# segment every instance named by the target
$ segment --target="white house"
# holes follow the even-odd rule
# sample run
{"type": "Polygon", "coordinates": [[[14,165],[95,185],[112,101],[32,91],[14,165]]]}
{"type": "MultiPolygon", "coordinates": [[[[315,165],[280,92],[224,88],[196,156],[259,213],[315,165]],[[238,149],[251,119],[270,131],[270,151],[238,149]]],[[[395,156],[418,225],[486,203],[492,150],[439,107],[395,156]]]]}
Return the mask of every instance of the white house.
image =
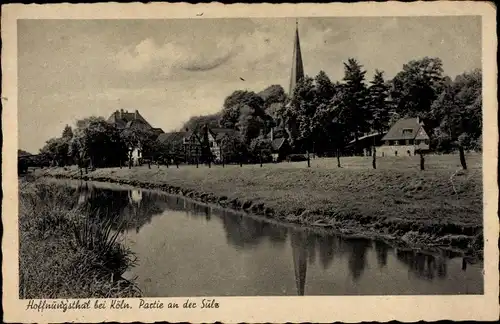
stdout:
{"type": "Polygon", "coordinates": [[[377,156],[412,156],[421,151],[425,151],[429,150],[429,137],[425,130],[422,122],[418,118],[409,118],[401,119],[396,122],[382,139],[382,145],[377,148],[377,156]]]}

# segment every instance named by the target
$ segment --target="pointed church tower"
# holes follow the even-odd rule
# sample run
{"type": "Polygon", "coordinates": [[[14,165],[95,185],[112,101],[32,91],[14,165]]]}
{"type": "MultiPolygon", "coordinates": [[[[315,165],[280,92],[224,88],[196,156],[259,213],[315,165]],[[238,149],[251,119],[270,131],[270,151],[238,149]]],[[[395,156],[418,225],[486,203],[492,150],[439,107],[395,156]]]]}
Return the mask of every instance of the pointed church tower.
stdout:
{"type": "Polygon", "coordinates": [[[300,79],[304,78],[304,71],[301,52],[299,35],[298,28],[298,21],[296,21],[296,30],[294,43],[293,56],[290,81],[289,96],[292,96],[295,88],[300,79]]]}

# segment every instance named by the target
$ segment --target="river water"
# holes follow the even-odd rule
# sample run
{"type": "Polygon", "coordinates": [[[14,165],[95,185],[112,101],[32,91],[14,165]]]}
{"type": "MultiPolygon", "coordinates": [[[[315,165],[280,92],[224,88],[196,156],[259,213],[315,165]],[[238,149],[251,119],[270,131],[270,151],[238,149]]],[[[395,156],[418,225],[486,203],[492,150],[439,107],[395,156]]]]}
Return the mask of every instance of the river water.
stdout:
{"type": "Polygon", "coordinates": [[[138,259],[137,265],[123,275],[128,278],[135,278],[145,297],[202,296],[281,296],[304,295],[381,295],[430,294],[483,294],[482,263],[464,264],[462,258],[445,252],[429,253],[394,248],[382,242],[363,239],[349,239],[318,233],[295,226],[285,226],[225,210],[196,203],[186,199],[162,193],[104,183],[69,180],[49,180],[60,185],[76,189],[77,204],[86,204],[94,209],[98,208],[125,225],[122,240],[135,254],[138,259]]]}

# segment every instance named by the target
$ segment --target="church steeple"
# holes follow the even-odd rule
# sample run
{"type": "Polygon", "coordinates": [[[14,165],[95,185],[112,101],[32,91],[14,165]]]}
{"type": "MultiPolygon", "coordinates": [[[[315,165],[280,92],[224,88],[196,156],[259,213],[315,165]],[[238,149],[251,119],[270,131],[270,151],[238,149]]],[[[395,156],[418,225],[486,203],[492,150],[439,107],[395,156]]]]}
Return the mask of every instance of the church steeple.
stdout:
{"type": "Polygon", "coordinates": [[[292,96],[296,85],[300,79],[304,78],[304,71],[301,52],[299,35],[298,28],[298,22],[296,19],[296,30],[294,43],[293,56],[290,82],[289,95],[292,96]]]}

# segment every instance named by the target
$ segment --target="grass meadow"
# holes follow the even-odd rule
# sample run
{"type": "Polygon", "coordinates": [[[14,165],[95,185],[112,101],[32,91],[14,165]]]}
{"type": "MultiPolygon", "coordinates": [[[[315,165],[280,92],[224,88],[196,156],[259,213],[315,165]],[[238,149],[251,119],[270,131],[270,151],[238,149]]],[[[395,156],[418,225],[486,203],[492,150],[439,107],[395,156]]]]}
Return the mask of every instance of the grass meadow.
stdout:
{"type": "MultiPolygon", "coordinates": [[[[425,170],[421,172],[419,157],[377,157],[377,169],[372,169],[372,157],[341,157],[342,168],[338,168],[336,158],[319,158],[311,160],[311,167],[307,168],[307,162],[284,162],[276,164],[252,165],[213,165],[209,168],[205,165],[162,166],[96,169],[85,176],[90,180],[120,182],[145,187],[180,187],[180,192],[196,199],[214,202],[226,207],[247,210],[276,220],[310,226],[318,226],[335,229],[343,234],[359,234],[369,236],[378,236],[431,246],[435,245],[461,249],[469,252],[480,250],[482,246],[483,203],[482,198],[482,154],[468,154],[467,158],[468,170],[462,170],[458,155],[426,155],[425,170]]],[[[35,174],[42,176],[53,176],[79,178],[81,172],[75,167],[36,170],[35,174]]]]}

